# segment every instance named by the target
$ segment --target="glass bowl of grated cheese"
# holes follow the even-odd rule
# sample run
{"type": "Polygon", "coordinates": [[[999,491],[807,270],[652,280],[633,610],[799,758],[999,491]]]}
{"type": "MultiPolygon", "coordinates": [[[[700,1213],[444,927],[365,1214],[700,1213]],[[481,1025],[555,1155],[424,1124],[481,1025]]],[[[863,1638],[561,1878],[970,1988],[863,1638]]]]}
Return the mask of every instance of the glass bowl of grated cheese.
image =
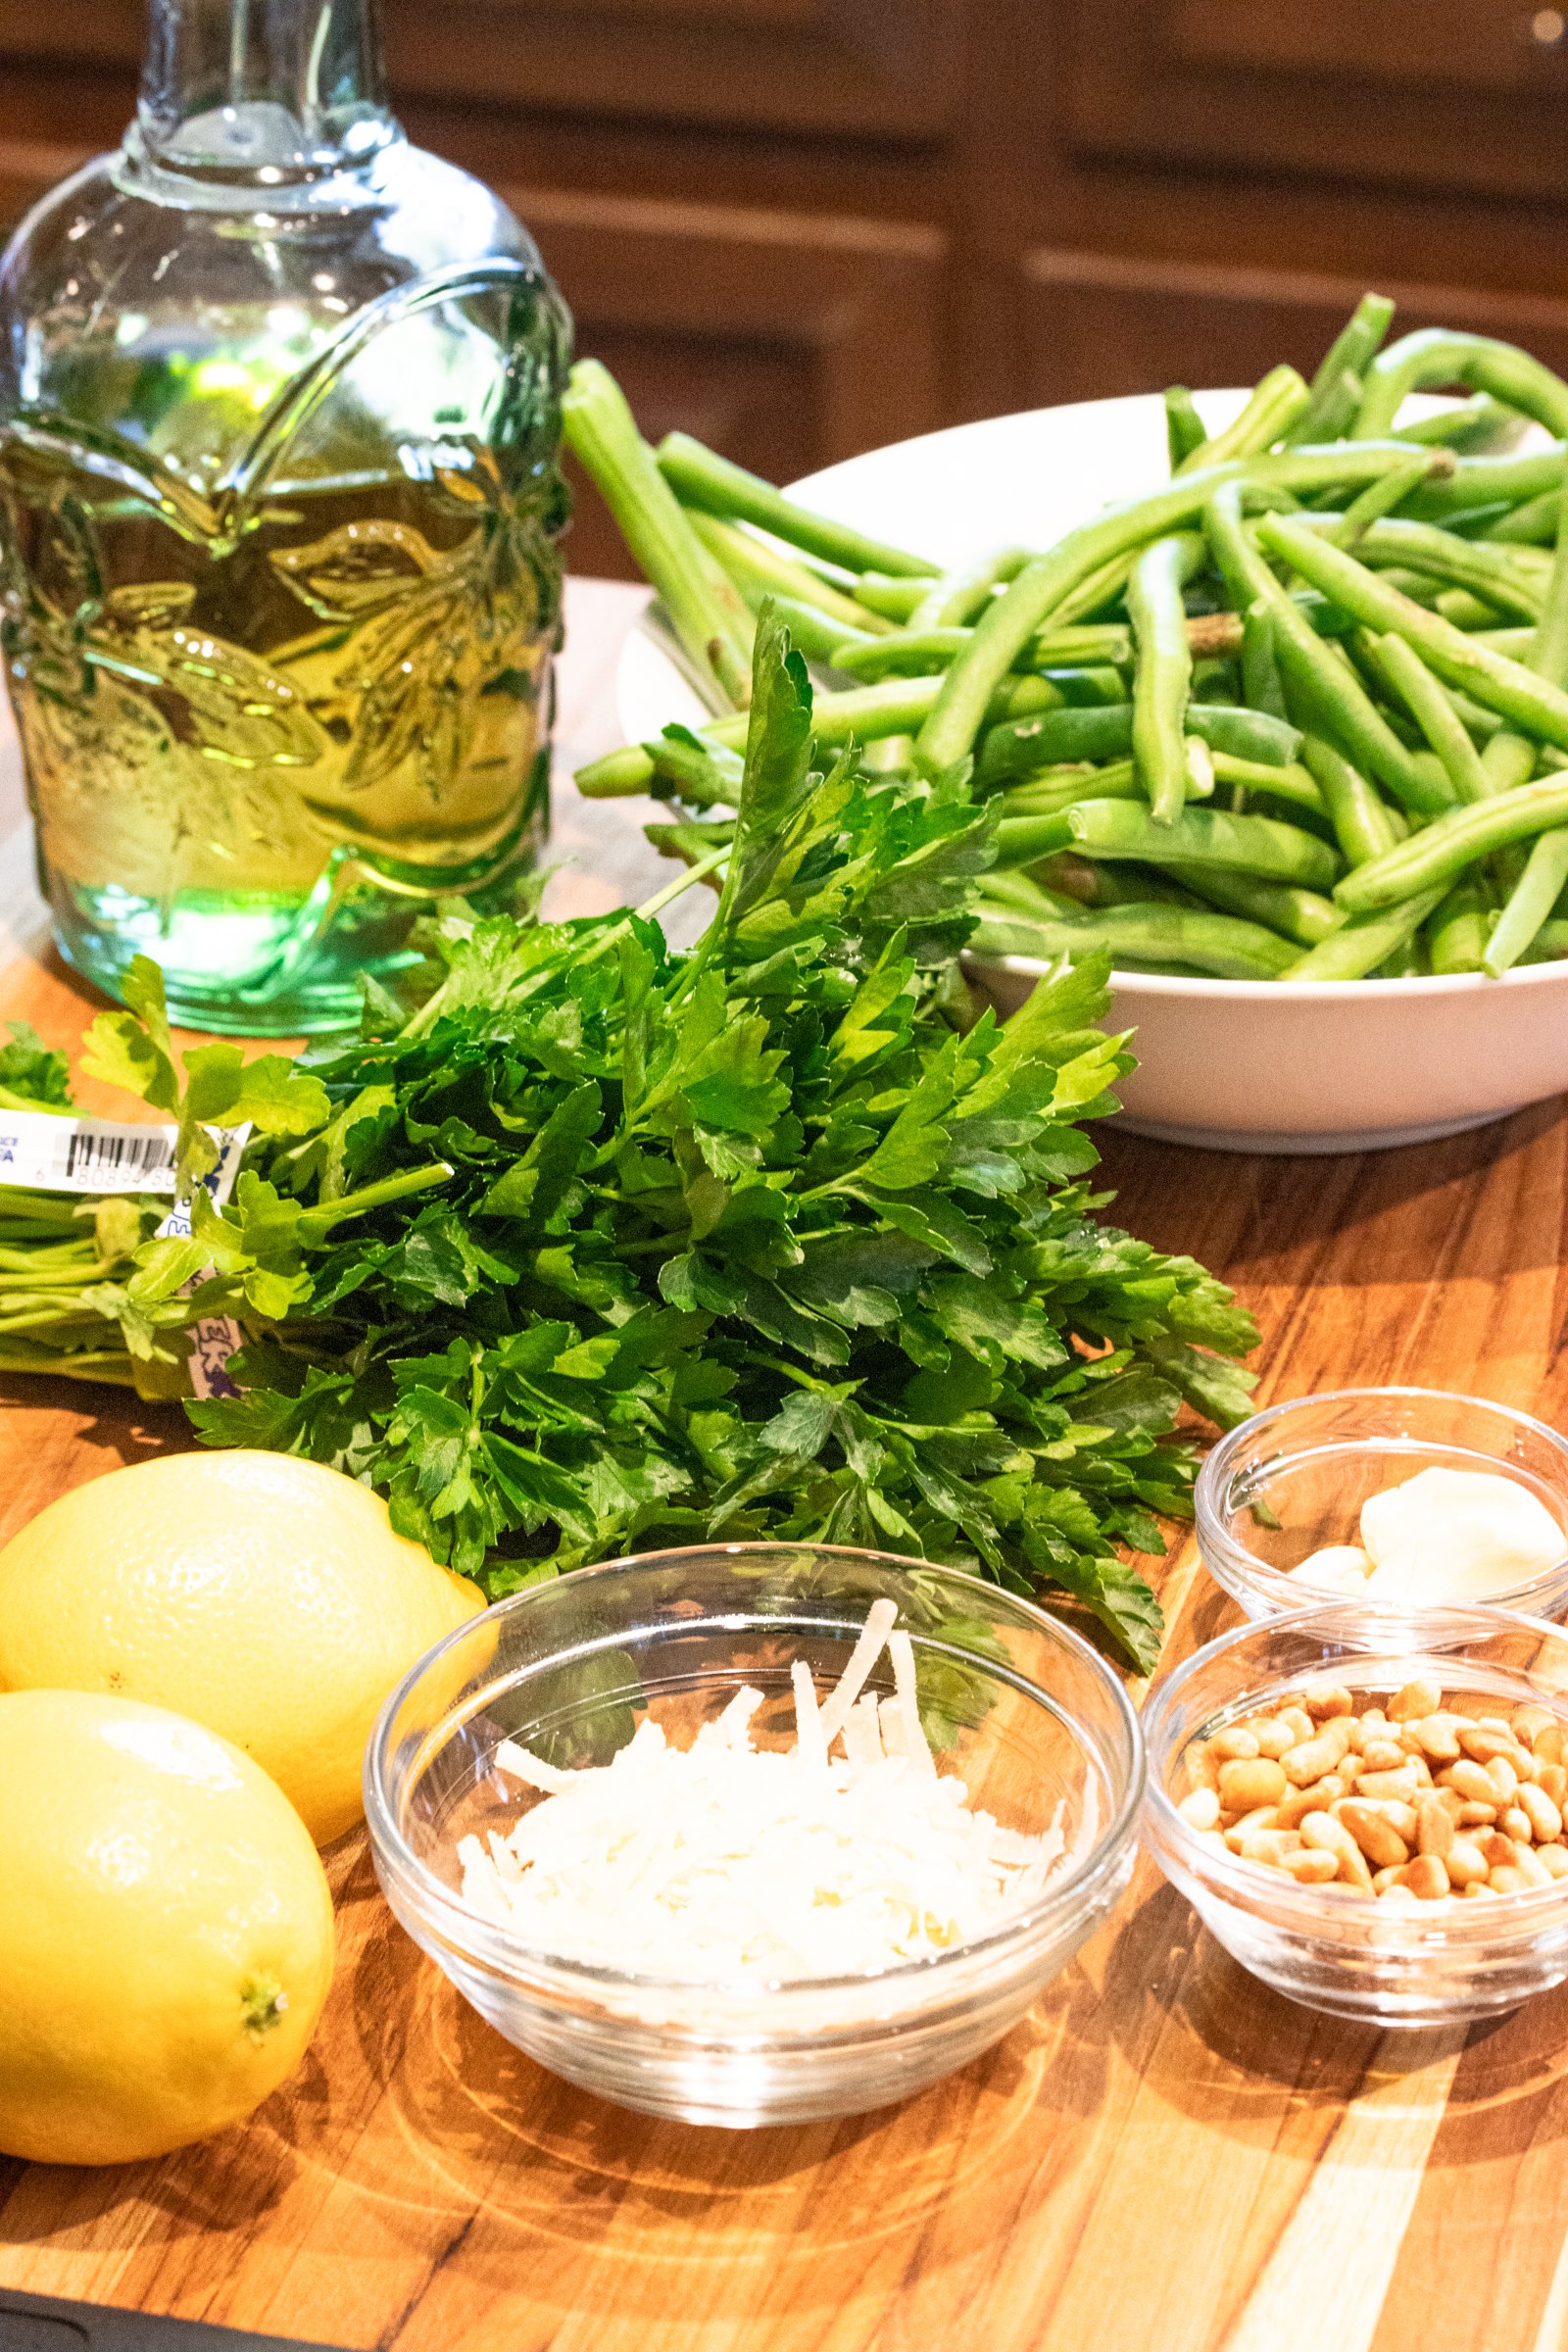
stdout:
{"type": "Polygon", "coordinates": [[[366,1805],[377,1876],[401,1924],[497,2031],[554,2072],[621,2105],[700,2123],[744,2127],[856,2113],[906,2098],[1004,2036],[1109,1911],[1131,1877],[1144,1783],[1143,1739],[1120,1680],[1086,1642],[1021,1597],[927,1562],[821,1545],[731,1544],[665,1552],[581,1571],[505,1600],[438,1644],[388,1698],[366,1754],[366,1805]]]}
{"type": "Polygon", "coordinates": [[[1373,1616],[1404,1616],[1430,1608],[1496,1606],[1554,1621],[1568,1614],[1568,1443],[1544,1423],[1515,1408],[1454,1393],[1392,1387],[1322,1393],[1273,1405],[1227,1434],[1201,1466],[1194,1499],[1199,1550],[1209,1572],[1254,1621],[1336,1599],[1353,1600],[1373,1616]]]}

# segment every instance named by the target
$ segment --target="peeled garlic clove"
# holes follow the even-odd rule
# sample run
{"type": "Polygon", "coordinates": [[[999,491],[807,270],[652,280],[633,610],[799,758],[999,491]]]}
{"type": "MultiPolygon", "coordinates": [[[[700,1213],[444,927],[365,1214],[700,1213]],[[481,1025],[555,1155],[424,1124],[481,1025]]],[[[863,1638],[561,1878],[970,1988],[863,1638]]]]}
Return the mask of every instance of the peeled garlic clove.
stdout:
{"type": "Polygon", "coordinates": [[[1531,1580],[1568,1555],[1568,1536],[1543,1502],[1519,1482],[1502,1475],[1431,1467],[1400,1485],[1371,1496],[1362,1506],[1360,1527],[1364,1548],[1374,1562],[1369,1589],[1379,1596],[1433,1600],[1483,1597],[1531,1580]]]}
{"type": "Polygon", "coordinates": [[[1365,1592],[1373,1562],[1366,1551],[1355,1545],[1332,1545],[1306,1556],[1291,1573],[1296,1580],[1320,1590],[1342,1593],[1360,1593],[1365,1592]]]}

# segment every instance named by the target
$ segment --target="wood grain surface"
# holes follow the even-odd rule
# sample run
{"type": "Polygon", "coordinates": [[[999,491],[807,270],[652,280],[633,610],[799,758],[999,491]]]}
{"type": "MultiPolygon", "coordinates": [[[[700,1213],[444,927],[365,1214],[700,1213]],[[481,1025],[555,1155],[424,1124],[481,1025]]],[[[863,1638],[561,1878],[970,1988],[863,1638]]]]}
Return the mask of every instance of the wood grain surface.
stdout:
{"type": "MultiPolygon", "coordinates": [[[[1564,2352],[1568,2339],[1568,1987],[1475,2032],[1381,2036],[1291,2006],[1239,1972],[1146,1862],[1116,1918],[993,2054],[906,2106],[840,2124],[730,2136],[624,2115],[554,2081],[495,2036],[390,1921],[357,1834],[330,1855],[341,1939],[336,1989],[304,2069],[246,2127],[157,2164],[98,2173],[0,2164],[0,2282],[337,2343],[416,2352],[1564,2352]]],[[[1263,1397],[1365,1380],[1454,1386],[1568,1419],[1559,1343],[1568,1156],[1561,1103],[1450,1142],[1365,1157],[1289,1162],[1192,1152],[1106,1133],[1103,1153],[1122,1220],[1159,1246],[1193,1250],[1236,1282],[1263,1324],[1263,1397]]],[[[0,1394],[0,1537],[65,1488],[184,1441],[179,1415],[101,1392],[18,1382],[0,1394]]],[[[0,848],[1,1007],[73,1044],[90,1007],[45,949],[16,829],[0,848]]],[[[636,592],[575,584],[561,730],[568,762],[613,738],[610,675],[636,592]]],[[[568,792],[559,801],[557,844],[577,860],[551,885],[559,905],[602,906],[637,891],[650,868],[631,807],[588,809],[568,792]]],[[[1234,1618],[1184,1544],[1163,1575],[1175,1659],[1234,1618]]]]}

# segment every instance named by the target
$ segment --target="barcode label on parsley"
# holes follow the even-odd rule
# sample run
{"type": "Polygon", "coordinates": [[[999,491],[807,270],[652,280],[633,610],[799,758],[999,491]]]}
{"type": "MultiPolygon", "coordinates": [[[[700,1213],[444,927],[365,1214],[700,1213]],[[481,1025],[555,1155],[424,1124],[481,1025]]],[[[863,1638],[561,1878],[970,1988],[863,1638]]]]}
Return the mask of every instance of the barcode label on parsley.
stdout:
{"type": "Polygon", "coordinates": [[[175,1189],[175,1147],[177,1131],[173,1125],[130,1125],[55,1116],[47,1113],[0,1110],[0,1185],[89,1194],[140,1192],[172,1195],[175,1189]]]}

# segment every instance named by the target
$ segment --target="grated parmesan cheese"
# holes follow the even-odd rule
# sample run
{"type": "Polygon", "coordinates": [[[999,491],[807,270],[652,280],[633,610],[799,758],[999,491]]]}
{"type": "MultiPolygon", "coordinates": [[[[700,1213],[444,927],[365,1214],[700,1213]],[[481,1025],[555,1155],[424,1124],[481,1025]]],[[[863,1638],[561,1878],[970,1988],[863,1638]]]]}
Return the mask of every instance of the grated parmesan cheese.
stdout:
{"type": "Polygon", "coordinates": [[[465,1901],[537,1948],[633,1973],[682,1980],[794,1980],[868,1974],[938,1954],[986,1932],[1033,1900],[1066,1855],[1059,1815],[1042,1836],[1021,1836],[968,1805],[964,1783],[936,1769],[919,1720],[912,1647],[888,1600],[875,1603],[840,1683],[820,1706],[805,1661],[792,1666],[797,1740],[789,1751],[754,1748],[750,1727],[763,1694],[748,1686],[681,1750],[648,1718],[607,1767],[563,1772],[510,1740],[496,1749],[495,1767],[540,1794],[510,1831],[459,1840],[465,1901]],[[885,1645],[891,1653],[896,1694],[879,1700],[863,1689],[885,1645]]]}

